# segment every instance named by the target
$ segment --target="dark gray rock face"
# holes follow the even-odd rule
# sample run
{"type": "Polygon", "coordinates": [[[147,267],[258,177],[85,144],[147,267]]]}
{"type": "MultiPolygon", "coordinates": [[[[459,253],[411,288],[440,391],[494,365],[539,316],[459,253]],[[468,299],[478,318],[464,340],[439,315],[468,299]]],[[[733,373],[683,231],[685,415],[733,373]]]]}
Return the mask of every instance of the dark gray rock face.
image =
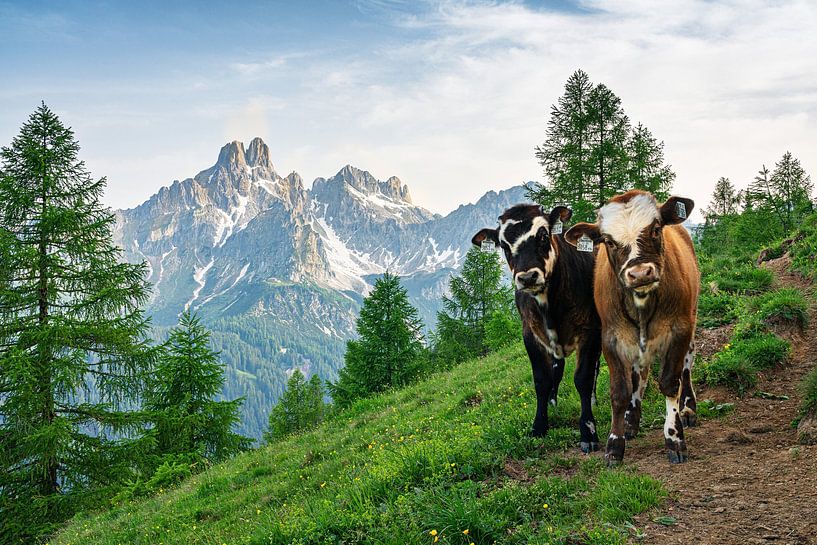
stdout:
{"type": "Polygon", "coordinates": [[[243,431],[257,437],[263,432],[270,407],[282,392],[288,375],[295,367],[332,381],[342,363],[346,341],[354,336],[354,326],[360,304],[378,276],[387,270],[401,275],[427,326],[431,328],[450,274],[461,266],[472,236],[479,228],[496,224],[498,215],[508,206],[525,200],[523,186],[486,194],[475,204],[463,205],[444,217],[413,204],[408,187],[396,176],[382,182],[367,172],[348,165],[330,178],[317,178],[308,191],[297,172],[282,177],[275,171],[267,145],[258,137],[245,149],[242,142],[233,141],[222,148],[214,165],[193,177],[172,183],[135,208],[117,211],[116,239],[130,262],[147,261],[150,282],[155,286],[148,309],[158,330],[175,325],[179,313],[187,308],[197,311],[211,329],[227,369],[226,396],[245,396],[243,431]]]}

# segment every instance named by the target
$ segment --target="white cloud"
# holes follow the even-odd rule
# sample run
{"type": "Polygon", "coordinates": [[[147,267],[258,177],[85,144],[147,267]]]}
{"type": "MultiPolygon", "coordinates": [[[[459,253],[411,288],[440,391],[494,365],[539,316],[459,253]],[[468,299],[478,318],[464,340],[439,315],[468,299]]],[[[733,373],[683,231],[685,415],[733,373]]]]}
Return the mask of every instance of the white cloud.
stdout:
{"type": "MultiPolygon", "coordinates": [[[[696,199],[698,209],[705,207],[716,179],[727,175],[740,187],[748,183],[763,163],[771,165],[790,149],[812,175],[817,177],[817,82],[817,6],[810,2],[708,1],[584,0],[576,10],[534,9],[522,4],[443,2],[412,11],[413,4],[359,1],[361,12],[376,12],[390,29],[367,38],[365,26],[350,28],[343,37],[312,35],[301,44],[286,43],[285,50],[255,48],[239,60],[210,59],[205,65],[193,62],[169,81],[142,85],[137,92],[100,85],[92,106],[66,121],[89,135],[79,141],[100,158],[106,142],[126,133],[131,155],[122,143],[101,166],[110,179],[109,203],[131,207],[174,178],[190,176],[212,164],[223,142],[262,136],[268,143],[280,171],[297,170],[308,183],[315,177],[331,175],[347,162],[371,171],[380,178],[395,174],[409,185],[417,203],[443,213],[490,190],[541,177],[532,149],[543,140],[549,107],[560,97],[567,76],[580,67],[618,93],[633,122],[641,121],[666,144],[665,153],[677,174],[676,192],[696,199]],[[147,155],[149,166],[137,169],[134,164],[147,155]],[[128,114],[118,120],[116,112],[119,107],[128,114]],[[82,126],[87,119],[99,120],[91,126],[82,126]]],[[[71,91],[73,108],[87,93],[71,91]]]]}

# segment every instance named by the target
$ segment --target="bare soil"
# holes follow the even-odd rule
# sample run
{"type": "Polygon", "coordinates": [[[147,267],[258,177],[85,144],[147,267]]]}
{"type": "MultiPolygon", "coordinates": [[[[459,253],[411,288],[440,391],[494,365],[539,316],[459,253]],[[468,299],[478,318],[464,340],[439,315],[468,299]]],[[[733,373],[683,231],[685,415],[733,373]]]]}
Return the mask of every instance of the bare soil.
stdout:
{"type": "MultiPolygon", "coordinates": [[[[698,399],[735,403],[735,410],[724,418],[699,421],[699,426],[685,431],[691,459],[686,464],[672,465],[667,461],[662,430],[655,429],[628,443],[625,461],[639,470],[664,482],[671,494],[671,500],[659,510],[641,515],[635,523],[640,535],[632,535],[632,543],[662,544],[784,544],[788,545],[817,544],[817,445],[807,446],[798,444],[797,430],[790,424],[798,415],[800,400],[797,389],[803,377],[817,362],[817,312],[811,308],[809,327],[801,332],[783,326],[778,333],[792,341],[792,355],[788,363],[766,373],[759,378],[757,390],[789,397],[785,400],[765,399],[748,394],[744,399],[724,388],[698,388],[698,399]]],[[[814,302],[814,288],[802,277],[788,271],[789,259],[785,256],[764,264],[776,273],[775,287],[788,286],[803,290],[814,302]]],[[[724,330],[701,332],[699,343],[710,356],[716,343],[725,344],[729,339],[724,330]]]]}

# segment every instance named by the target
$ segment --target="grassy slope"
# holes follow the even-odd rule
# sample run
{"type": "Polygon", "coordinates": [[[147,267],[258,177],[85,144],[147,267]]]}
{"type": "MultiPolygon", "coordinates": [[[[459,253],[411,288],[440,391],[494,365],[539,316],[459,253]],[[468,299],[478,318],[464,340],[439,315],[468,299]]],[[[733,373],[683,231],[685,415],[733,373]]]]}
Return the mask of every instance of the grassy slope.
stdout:
{"type": "MultiPolygon", "coordinates": [[[[362,401],[315,430],[241,456],[186,481],[177,488],[141,502],[120,506],[99,515],[79,516],[50,543],[115,544],[121,543],[186,544],[357,543],[437,543],[624,543],[630,516],[659,503],[666,495],[659,482],[626,469],[605,470],[601,458],[577,455],[579,405],[569,365],[560,393],[559,407],[551,415],[555,426],[544,440],[526,437],[535,405],[529,363],[521,344],[483,359],[473,360],[404,389],[362,401]]],[[[605,438],[609,422],[608,382],[605,368],[598,383],[599,403],[596,410],[600,436],[605,438]]],[[[652,393],[645,406],[644,427],[662,425],[663,404],[652,393]]]]}

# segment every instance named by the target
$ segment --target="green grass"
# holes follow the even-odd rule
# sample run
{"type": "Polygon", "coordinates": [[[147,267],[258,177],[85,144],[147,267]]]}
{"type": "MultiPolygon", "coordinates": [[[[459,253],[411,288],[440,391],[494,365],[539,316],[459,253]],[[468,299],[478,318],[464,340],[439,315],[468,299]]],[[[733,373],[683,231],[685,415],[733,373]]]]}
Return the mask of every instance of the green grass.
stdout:
{"type": "Polygon", "coordinates": [[[711,328],[730,323],[737,319],[739,306],[739,297],[728,293],[722,293],[714,294],[707,292],[701,292],[698,304],[698,327],[711,328]]]}
{"type": "Polygon", "coordinates": [[[773,367],[787,359],[790,353],[790,343],[770,333],[756,333],[750,336],[733,337],[732,342],[726,345],[723,350],[716,354],[712,360],[697,368],[697,377],[710,385],[726,385],[734,388],[741,392],[755,385],[757,381],[757,375],[761,370],[773,367]]]}
{"type": "Polygon", "coordinates": [[[806,299],[799,290],[792,288],[785,288],[765,293],[753,299],[749,305],[749,309],[757,312],[760,320],[766,323],[781,322],[793,323],[802,328],[808,323],[808,305],[806,299]]]}
{"type": "MultiPolygon", "coordinates": [[[[180,486],[142,501],[123,504],[103,513],[79,515],[50,544],[279,544],[369,543],[432,544],[435,536],[439,543],[511,544],[534,543],[625,543],[633,516],[661,503],[667,494],[657,481],[626,468],[607,471],[601,459],[577,454],[579,401],[571,380],[572,357],[560,391],[559,407],[551,411],[553,428],[544,440],[527,437],[536,404],[528,358],[519,343],[486,358],[470,361],[405,389],[362,400],[314,430],[240,456],[183,482],[180,486]],[[509,479],[502,470],[510,459],[524,474],[522,479],[509,479]]],[[[598,384],[599,402],[595,410],[601,438],[606,436],[610,418],[607,374],[604,368],[598,384]]],[[[643,428],[662,426],[663,403],[651,385],[644,407],[643,428]]]]}
{"type": "Polygon", "coordinates": [[[800,384],[800,392],[802,397],[801,408],[801,416],[812,415],[817,415],[817,368],[813,368],[806,376],[800,384]]]}

